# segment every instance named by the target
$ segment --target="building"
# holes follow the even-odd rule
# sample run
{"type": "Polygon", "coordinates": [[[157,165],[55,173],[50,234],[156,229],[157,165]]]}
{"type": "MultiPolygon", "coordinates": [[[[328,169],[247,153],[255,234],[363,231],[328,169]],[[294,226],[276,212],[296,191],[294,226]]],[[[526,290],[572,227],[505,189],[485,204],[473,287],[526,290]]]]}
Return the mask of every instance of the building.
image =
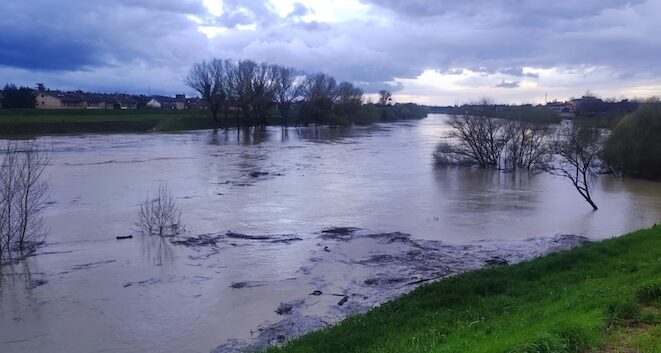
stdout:
{"type": "Polygon", "coordinates": [[[550,102],[546,104],[546,108],[547,108],[555,112],[563,118],[571,118],[575,117],[575,104],[571,101],[567,102],[563,102],[553,101],[555,102],[550,102]]]}
{"type": "Polygon", "coordinates": [[[185,95],[176,95],[175,98],[163,96],[153,96],[146,104],[146,108],[157,109],[182,110],[187,108],[187,103],[185,95]]]}
{"type": "Polygon", "coordinates": [[[36,92],[36,108],[39,109],[138,109],[138,100],[126,94],[107,94],[87,93],[80,91],[74,91],[68,92],[52,90],[41,90],[36,92]]]}

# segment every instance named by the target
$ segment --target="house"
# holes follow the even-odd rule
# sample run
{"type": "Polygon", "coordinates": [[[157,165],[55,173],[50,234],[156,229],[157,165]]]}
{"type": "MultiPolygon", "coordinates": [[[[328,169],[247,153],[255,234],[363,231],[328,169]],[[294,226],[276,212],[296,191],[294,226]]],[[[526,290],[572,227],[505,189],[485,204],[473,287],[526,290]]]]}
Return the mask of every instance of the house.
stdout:
{"type": "Polygon", "coordinates": [[[160,96],[152,96],[150,100],[146,104],[147,108],[156,109],[182,110],[187,108],[187,103],[185,95],[176,95],[173,99],[172,97],[160,96]]]}
{"type": "Polygon", "coordinates": [[[39,109],[137,109],[139,101],[126,94],[105,94],[87,93],[80,91],[73,91],[69,92],[50,90],[42,90],[36,92],[36,108],[39,109]]]}
{"type": "Polygon", "coordinates": [[[563,118],[571,118],[575,117],[575,106],[573,102],[562,102],[554,101],[546,104],[546,108],[547,108],[555,112],[563,118]]]}
{"type": "Polygon", "coordinates": [[[36,109],[82,109],[86,107],[86,103],[82,95],[82,92],[68,92],[45,90],[47,91],[37,91],[36,96],[36,109]]]}
{"type": "Polygon", "coordinates": [[[139,100],[127,94],[119,94],[114,94],[106,95],[106,107],[110,102],[112,109],[131,110],[138,108],[139,100]]]}

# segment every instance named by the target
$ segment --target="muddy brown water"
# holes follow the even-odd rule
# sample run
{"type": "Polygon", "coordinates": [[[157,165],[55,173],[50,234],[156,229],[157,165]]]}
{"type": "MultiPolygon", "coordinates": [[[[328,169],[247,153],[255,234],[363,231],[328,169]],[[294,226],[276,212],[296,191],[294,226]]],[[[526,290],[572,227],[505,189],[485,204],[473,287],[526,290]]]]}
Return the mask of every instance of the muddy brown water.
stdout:
{"type": "MultiPolygon", "coordinates": [[[[433,146],[447,131],[443,115],[431,115],[424,120],[346,129],[291,129],[269,128],[246,136],[223,132],[203,131],[172,134],[123,134],[44,137],[54,147],[55,159],[47,170],[52,204],[47,211],[48,244],[39,254],[18,265],[2,267],[0,281],[0,352],[208,352],[232,338],[253,338],[260,327],[283,319],[275,310],[280,304],[307,297],[322,285],[338,296],[320,296],[320,300],[335,303],[349,286],[365,276],[379,275],[337,255],[333,260],[342,266],[344,284],[333,283],[332,266],[315,264],[334,248],[323,251],[320,230],[334,226],[359,227],[365,232],[404,232],[417,241],[440,241],[464,250],[486,238],[495,250],[500,239],[504,249],[533,252],[531,248],[512,245],[531,237],[576,234],[599,240],[661,222],[661,183],[603,177],[595,184],[594,197],[601,209],[594,213],[564,179],[546,175],[505,174],[482,170],[449,169],[435,170],[430,163],[433,146]],[[164,180],[177,195],[189,236],[234,232],[253,235],[291,234],[303,240],[287,242],[254,241],[225,239],[217,248],[176,246],[159,239],[139,237],[118,241],[115,236],[132,234],[139,201],[164,180]]],[[[380,256],[377,245],[371,244],[359,255],[349,246],[341,256],[380,256]]],[[[324,311],[308,300],[305,309],[306,314],[324,311]]],[[[451,258],[456,269],[469,268],[459,256],[451,258]]]]}

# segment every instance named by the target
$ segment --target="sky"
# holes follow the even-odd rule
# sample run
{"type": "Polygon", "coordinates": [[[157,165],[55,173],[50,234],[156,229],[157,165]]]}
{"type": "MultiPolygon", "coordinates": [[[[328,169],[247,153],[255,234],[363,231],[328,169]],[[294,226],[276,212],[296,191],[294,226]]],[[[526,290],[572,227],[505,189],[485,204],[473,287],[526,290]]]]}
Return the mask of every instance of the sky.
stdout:
{"type": "Polygon", "coordinates": [[[244,0],[0,0],[0,84],[7,82],[33,87],[38,81],[53,89],[160,94],[194,93],[183,81],[194,63],[213,58],[245,59],[291,66],[310,72],[324,72],[357,85],[370,94],[382,89],[392,90],[395,101],[439,105],[471,102],[486,96],[499,103],[537,103],[583,95],[588,90],[602,97],[646,97],[661,94],[661,0],[554,0],[461,0],[379,0],[244,0]]]}

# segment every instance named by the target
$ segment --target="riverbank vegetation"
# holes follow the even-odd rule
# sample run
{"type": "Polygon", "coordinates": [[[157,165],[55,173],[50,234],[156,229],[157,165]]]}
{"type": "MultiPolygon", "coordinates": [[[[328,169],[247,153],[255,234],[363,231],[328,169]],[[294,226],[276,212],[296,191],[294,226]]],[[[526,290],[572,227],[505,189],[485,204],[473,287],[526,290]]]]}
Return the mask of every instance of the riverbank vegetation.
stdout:
{"type": "Polygon", "coordinates": [[[473,105],[466,113],[452,113],[447,121],[451,129],[447,135],[448,139],[438,143],[433,153],[434,164],[439,167],[452,166],[472,166],[510,171],[518,168],[532,172],[548,172],[568,179],[579,193],[594,210],[598,209],[591,195],[590,189],[593,180],[603,173],[657,180],[661,179],[661,141],[658,137],[661,133],[661,104],[658,99],[650,99],[620,121],[612,131],[601,129],[579,121],[570,121],[559,124],[551,124],[542,119],[507,119],[495,117],[493,107],[485,103],[473,105]]]}
{"type": "Polygon", "coordinates": [[[463,274],[424,286],[401,298],[384,304],[364,314],[353,316],[333,326],[292,341],[282,348],[271,348],[269,353],[326,352],[481,352],[552,352],[556,353],[601,352],[626,352],[655,353],[661,351],[661,295],[661,261],[658,250],[661,246],[661,226],[577,248],[566,252],[553,254],[517,265],[492,268],[463,274]]]}
{"type": "Polygon", "coordinates": [[[606,142],[605,149],[605,159],[612,169],[621,175],[657,180],[661,179],[661,102],[657,99],[651,99],[636,111],[628,115],[617,124],[606,142]]]}

